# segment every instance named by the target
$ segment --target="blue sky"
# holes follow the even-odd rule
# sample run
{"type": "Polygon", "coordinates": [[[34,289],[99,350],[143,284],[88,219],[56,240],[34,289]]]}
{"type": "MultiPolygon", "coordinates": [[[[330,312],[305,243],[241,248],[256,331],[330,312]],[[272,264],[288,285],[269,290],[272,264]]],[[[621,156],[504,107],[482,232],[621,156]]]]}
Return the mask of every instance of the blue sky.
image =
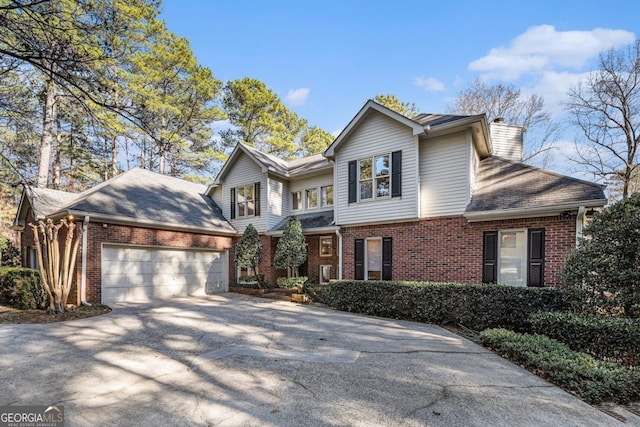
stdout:
{"type": "Polygon", "coordinates": [[[630,44],[639,36],[640,3],[633,0],[533,1],[360,1],[248,1],[164,0],[162,17],[171,31],[188,39],[199,61],[210,68],[218,79],[225,81],[249,76],[261,80],[281,97],[287,106],[313,124],[335,134],[343,128],[366,101],[379,93],[392,93],[402,100],[416,103],[421,112],[443,112],[457,92],[476,78],[519,85],[525,94],[534,93],[544,96],[549,110],[559,119],[562,113],[560,102],[569,86],[595,67],[598,54],[612,47],[617,48],[630,44]]]}

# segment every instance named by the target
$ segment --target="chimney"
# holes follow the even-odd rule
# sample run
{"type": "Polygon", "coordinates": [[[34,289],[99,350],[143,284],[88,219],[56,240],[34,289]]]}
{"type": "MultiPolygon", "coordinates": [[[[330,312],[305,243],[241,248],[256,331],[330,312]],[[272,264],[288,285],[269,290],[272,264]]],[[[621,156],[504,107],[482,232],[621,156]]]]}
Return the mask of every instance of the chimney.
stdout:
{"type": "Polygon", "coordinates": [[[523,158],[523,128],[520,126],[505,124],[503,117],[499,117],[490,122],[490,131],[493,150],[491,154],[505,159],[518,162],[522,162],[523,158]]]}

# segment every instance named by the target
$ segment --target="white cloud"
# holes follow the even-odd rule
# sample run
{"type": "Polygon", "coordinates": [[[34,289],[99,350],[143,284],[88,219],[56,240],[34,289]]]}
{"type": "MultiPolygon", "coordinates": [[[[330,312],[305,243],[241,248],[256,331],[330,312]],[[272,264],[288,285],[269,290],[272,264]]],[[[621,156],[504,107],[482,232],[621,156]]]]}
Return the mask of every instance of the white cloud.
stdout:
{"type": "Polygon", "coordinates": [[[296,89],[290,89],[285,97],[285,101],[291,105],[296,106],[300,106],[304,105],[308,97],[310,92],[310,88],[300,88],[296,89]]]}
{"type": "Polygon", "coordinates": [[[618,48],[631,43],[636,39],[635,34],[628,31],[599,28],[589,31],[557,31],[552,25],[541,25],[531,27],[525,32],[514,39],[508,47],[492,48],[487,55],[472,62],[469,66],[469,70],[482,72],[485,79],[495,78],[509,80],[515,80],[524,74],[535,73],[554,68],[568,68],[579,70],[585,65],[587,61],[595,57],[600,53],[611,48],[618,48]]]}
{"type": "Polygon", "coordinates": [[[569,89],[580,81],[587,77],[590,73],[575,73],[565,72],[545,71],[540,76],[533,86],[522,88],[522,95],[527,97],[534,94],[543,97],[545,101],[545,109],[556,118],[563,113],[564,109],[560,102],[566,100],[569,89]]]}
{"type": "Polygon", "coordinates": [[[432,77],[426,78],[418,77],[414,77],[413,81],[414,85],[422,88],[428,92],[442,92],[447,90],[444,83],[432,77]]]}

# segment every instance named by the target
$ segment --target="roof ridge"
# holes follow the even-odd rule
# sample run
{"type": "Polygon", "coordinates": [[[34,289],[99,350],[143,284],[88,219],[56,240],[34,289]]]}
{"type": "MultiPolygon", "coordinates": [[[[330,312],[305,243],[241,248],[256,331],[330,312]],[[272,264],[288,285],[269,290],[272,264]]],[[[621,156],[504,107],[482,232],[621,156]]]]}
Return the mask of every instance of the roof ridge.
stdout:
{"type": "Polygon", "coordinates": [[[607,185],[599,184],[594,182],[581,179],[566,175],[547,169],[512,160],[501,157],[494,155],[490,155],[487,159],[483,159],[481,162],[488,159],[496,159],[503,162],[520,166],[543,173],[561,178],[565,178],[573,181],[578,182],[596,187],[603,189],[607,185]]]}

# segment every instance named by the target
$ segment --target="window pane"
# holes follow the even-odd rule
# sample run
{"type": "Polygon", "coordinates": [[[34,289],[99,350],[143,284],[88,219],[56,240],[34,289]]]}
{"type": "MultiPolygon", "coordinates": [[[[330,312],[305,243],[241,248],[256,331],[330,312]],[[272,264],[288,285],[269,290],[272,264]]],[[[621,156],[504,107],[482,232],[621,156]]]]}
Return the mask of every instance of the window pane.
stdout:
{"type": "Polygon", "coordinates": [[[323,283],[327,283],[330,281],[331,277],[331,265],[321,265],[320,268],[320,275],[321,273],[320,282],[323,283]]]}
{"type": "Polygon", "coordinates": [[[237,188],[237,201],[240,202],[244,202],[245,198],[245,189],[244,187],[241,187],[237,188]]]}
{"type": "Polygon", "coordinates": [[[498,283],[509,285],[525,286],[526,258],[525,235],[525,231],[504,231],[500,233],[500,241],[499,278],[498,283]]]}
{"type": "Polygon", "coordinates": [[[313,189],[309,190],[306,190],[306,206],[308,209],[317,207],[318,198],[317,197],[317,189],[313,189]]]}
{"type": "Polygon", "coordinates": [[[293,192],[292,195],[292,208],[293,210],[297,210],[302,208],[301,203],[301,192],[293,192]]]}
{"type": "Polygon", "coordinates": [[[372,163],[371,159],[366,159],[364,160],[360,160],[359,164],[360,170],[360,180],[362,180],[371,179],[373,175],[372,174],[372,163]]]}
{"type": "Polygon", "coordinates": [[[376,175],[377,177],[382,176],[388,176],[390,172],[389,169],[389,157],[390,156],[387,155],[383,156],[379,156],[375,158],[375,169],[376,175]]]}
{"type": "Polygon", "coordinates": [[[244,202],[240,202],[236,205],[238,206],[237,212],[237,216],[239,217],[241,217],[245,216],[245,204],[244,202]]]}
{"type": "Polygon", "coordinates": [[[389,177],[387,176],[388,177],[378,178],[376,180],[376,197],[386,197],[390,195],[389,177]]]}
{"type": "Polygon", "coordinates": [[[333,205],[333,186],[326,186],[321,188],[321,196],[322,206],[328,206],[333,205]]]}
{"type": "Polygon", "coordinates": [[[372,198],[372,180],[366,180],[360,182],[360,198],[361,200],[370,199],[372,198]]]}
{"type": "Polygon", "coordinates": [[[333,251],[332,250],[332,237],[321,237],[320,240],[320,256],[331,256],[333,251]]]}
{"type": "Polygon", "coordinates": [[[367,245],[367,280],[381,280],[382,260],[382,243],[381,239],[372,239],[366,241],[367,245]]]}
{"type": "Polygon", "coordinates": [[[251,201],[247,201],[247,216],[253,216],[255,213],[255,209],[254,202],[252,199],[251,201]]]}
{"type": "Polygon", "coordinates": [[[246,200],[253,200],[254,198],[254,194],[253,196],[254,191],[254,187],[251,185],[245,187],[245,194],[246,200]]]}

